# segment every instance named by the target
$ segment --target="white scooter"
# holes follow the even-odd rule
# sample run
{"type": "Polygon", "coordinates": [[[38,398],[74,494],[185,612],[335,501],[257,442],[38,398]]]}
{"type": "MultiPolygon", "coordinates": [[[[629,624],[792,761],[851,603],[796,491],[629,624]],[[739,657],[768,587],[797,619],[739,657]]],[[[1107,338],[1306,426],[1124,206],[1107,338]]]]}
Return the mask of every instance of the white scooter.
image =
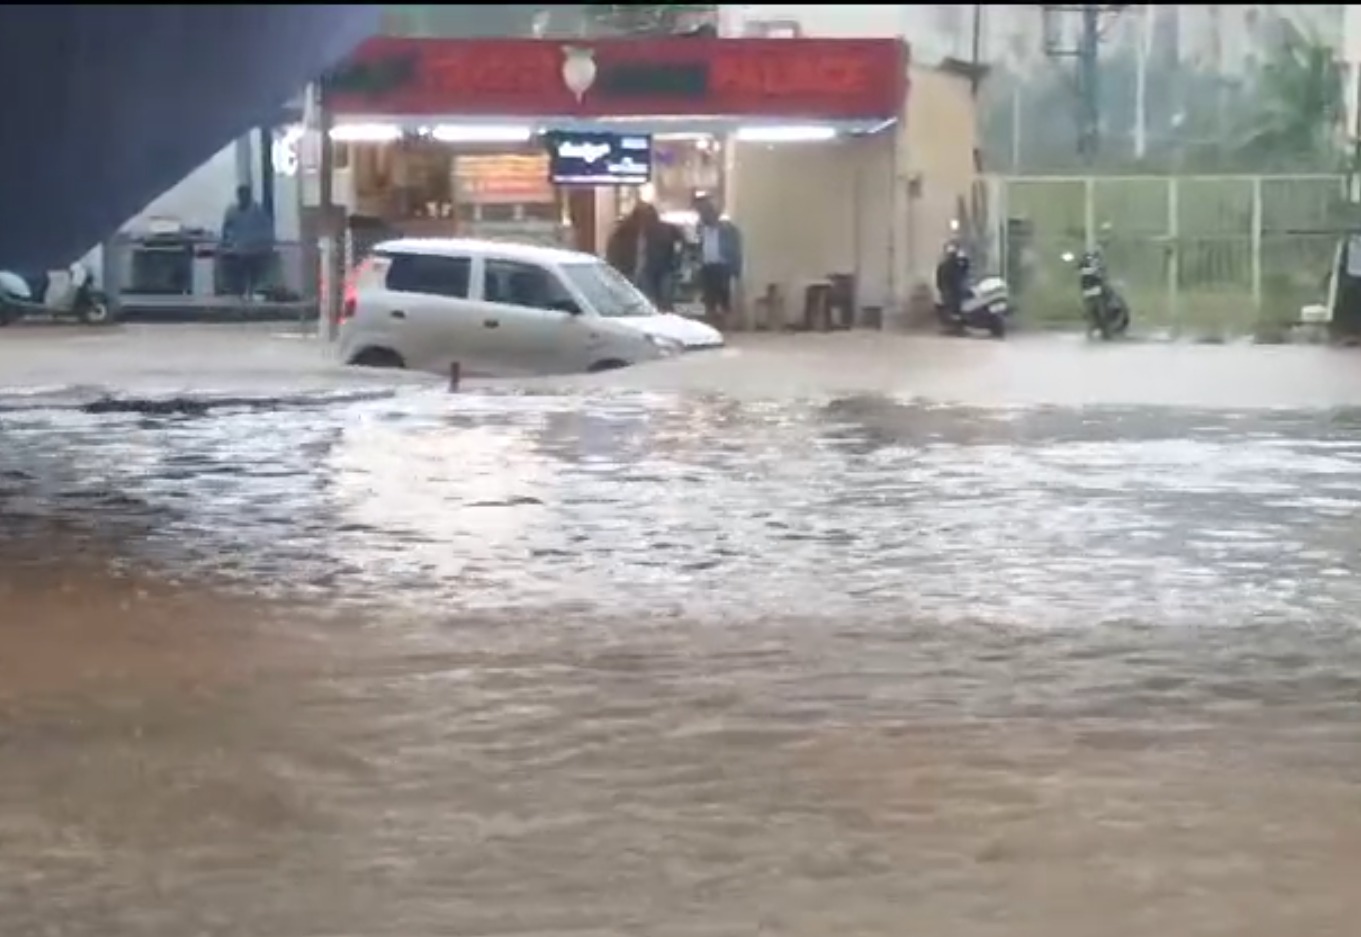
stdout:
{"type": "Polygon", "coordinates": [[[87,325],[109,325],[114,318],[107,296],[96,285],[92,274],[86,265],[78,261],[67,268],[26,278],[10,271],[0,271],[0,327],[30,316],[75,318],[87,325]]]}

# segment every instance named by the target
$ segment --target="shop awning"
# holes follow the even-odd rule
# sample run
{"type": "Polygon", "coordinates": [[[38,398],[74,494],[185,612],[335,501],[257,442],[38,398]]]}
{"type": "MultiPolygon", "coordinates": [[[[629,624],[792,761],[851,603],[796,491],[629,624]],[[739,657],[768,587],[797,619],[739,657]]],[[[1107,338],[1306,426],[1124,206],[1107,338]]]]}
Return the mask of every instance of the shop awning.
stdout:
{"type": "Polygon", "coordinates": [[[800,119],[752,118],[705,115],[640,115],[625,117],[516,116],[512,115],[469,118],[455,114],[435,114],[418,117],[395,117],[379,114],[349,114],[337,120],[333,139],[352,142],[385,142],[406,134],[429,135],[442,142],[474,144],[510,144],[526,142],[537,134],[548,132],[615,133],[643,133],[661,136],[732,135],[768,141],[816,139],[824,132],[827,138],[842,135],[873,135],[894,127],[896,118],[800,119]]]}
{"type": "Polygon", "coordinates": [[[188,5],[0,5],[0,86],[5,88],[6,141],[0,155],[0,268],[40,269],[70,262],[252,125],[273,115],[285,100],[378,29],[381,5],[188,5]]]}

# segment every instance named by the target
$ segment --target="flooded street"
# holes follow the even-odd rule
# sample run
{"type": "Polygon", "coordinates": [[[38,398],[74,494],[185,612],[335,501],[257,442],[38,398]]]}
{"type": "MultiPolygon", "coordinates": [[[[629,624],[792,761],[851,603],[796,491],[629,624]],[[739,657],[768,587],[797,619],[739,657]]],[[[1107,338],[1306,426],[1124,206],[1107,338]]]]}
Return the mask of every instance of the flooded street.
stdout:
{"type": "Polygon", "coordinates": [[[722,353],[610,374],[445,391],[436,379],[329,369],[306,341],[255,331],[171,329],[0,335],[0,934],[289,937],[839,935],[963,937],[1327,937],[1355,934],[1361,849],[1361,356],[1319,347],[1089,345],[1076,339],[1021,337],[1006,344],[854,335],[750,340],[722,353]]]}

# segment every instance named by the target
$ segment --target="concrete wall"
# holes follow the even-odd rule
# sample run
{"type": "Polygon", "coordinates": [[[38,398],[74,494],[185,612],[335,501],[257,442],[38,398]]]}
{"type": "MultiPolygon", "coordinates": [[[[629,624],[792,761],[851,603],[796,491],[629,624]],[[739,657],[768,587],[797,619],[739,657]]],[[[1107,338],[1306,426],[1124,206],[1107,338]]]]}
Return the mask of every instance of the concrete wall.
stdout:
{"type": "Polygon", "coordinates": [[[787,299],[787,316],[796,315],[804,281],[836,273],[857,273],[862,304],[885,305],[889,299],[892,149],[894,136],[887,131],[874,137],[844,139],[826,143],[737,144],[729,210],[742,227],[746,248],[745,288],[749,305],[771,283],[779,283],[787,299]]]}
{"type": "Polygon", "coordinates": [[[974,164],[974,151],[978,144],[977,122],[968,80],[961,76],[929,68],[913,68],[903,135],[903,169],[906,185],[915,177],[917,195],[904,194],[908,219],[904,249],[909,292],[914,281],[933,281],[934,267],[942,245],[950,234],[950,221],[957,216],[960,198],[968,205],[972,188],[980,179],[974,164]]]}
{"type": "MultiPolygon", "coordinates": [[[[823,38],[903,38],[911,44],[914,62],[937,65],[945,56],[968,60],[973,53],[973,5],[953,4],[850,5],[770,4],[762,5],[723,5],[733,23],[733,34],[740,34],[745,23],[767,21],[797,21],[804,36],[823,38]]],[[[986,62],[1021,54],[1042,63],[1039,6],[989,4],[982,7],[980,24],[981,56],[986,62]]]]}
{"type": "MultiPolygon", "coordinates": [[[[240,164],[244,160],[249,168],[249,175],[258,199],[260,194],[258,134],[252,133],[249,138],[226,146],[179,183],[157,197],[144,209],[120,227],[125,232],[145,230],[150,221],[157,218],[175,219],[184,227],[199,227],[214,231],[219,229],[225,212],[243,175],[240,164]]],[[[275,173],[275,209],[276,235],[282,241],[296,240],[299,234],[296,177],[275,173]]]]}
{"type": "Polygon", "coordinates": [[[975,120],[967,79],[930,68],[913,68],[906,112],[895,131],[827,143],[737,144],[728,210],[743,228],[747,247],[746,296],[748,307],[770,282],[781,284],[787,300],[786,316],[796,314],[804,282],[842,271],[857,274],[860,304],[882,306],[890,320],[901,313],[916,283],[932,283],[934,266],[962,198],[967,205],[978,175],[974,170],[975,120]]]}
{"type": "MultiPolygon", "coordinates": [[[[224,147],[188,176],[153,200],[147,207],[120,226],[119,233],[141,233],[147,231],[152,221],[158,219],[174,220],[184,227],[219,231],[224,214],[242,177],[243,161],[247,166],[258,199],[260,193],[258,135],[252,132],[248,137],[224,147]]],[[[275,210],[276,236],[281,243],[299,240],[300,232],[297,177],[275,173],[275,210]]],[[[81,259],[92,271],[97,281],[104,282],[103,247],[99,245],[90,249],[81,259]]]]}

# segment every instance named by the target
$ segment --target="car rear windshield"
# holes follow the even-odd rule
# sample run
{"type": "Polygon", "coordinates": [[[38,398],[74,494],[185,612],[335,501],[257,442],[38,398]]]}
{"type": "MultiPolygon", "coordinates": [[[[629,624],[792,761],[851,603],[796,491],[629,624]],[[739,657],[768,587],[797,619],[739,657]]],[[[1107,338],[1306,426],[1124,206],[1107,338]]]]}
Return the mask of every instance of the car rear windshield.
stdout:
{"type": "Polygon", "coordinates": [[[561,269],[566,278],[583,294],[589,303],[599,315],[609,317],[633,317],[655,315],[656,311],[648,299],[626,278],[612,267],[602,262],[595,261],[563,264],[561,269]]]}

